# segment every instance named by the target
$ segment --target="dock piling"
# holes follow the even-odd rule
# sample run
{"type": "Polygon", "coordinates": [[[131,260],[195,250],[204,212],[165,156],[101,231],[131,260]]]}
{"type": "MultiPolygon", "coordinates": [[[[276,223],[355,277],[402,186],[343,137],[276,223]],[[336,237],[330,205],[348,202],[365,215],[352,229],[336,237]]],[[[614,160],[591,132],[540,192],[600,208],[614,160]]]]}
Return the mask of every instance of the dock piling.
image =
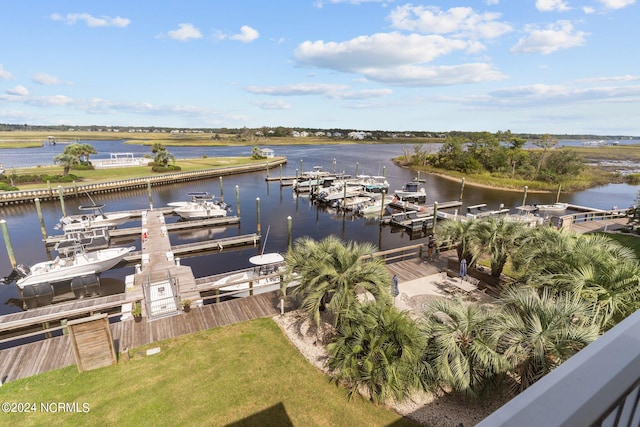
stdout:
{"type": "Polygon", "coordinates": [[[152,197],[151,184],[150,180],[147,180],[147,188],[148,198],[150,210],[153,210],[153,204],[152,197]]]}
{"type": "Polygon", "coordinates": [[[64,197],[63,190],[62,186],[58,185],[57,189],[58,189],[59,198],[61,206],[62,213],[63,217],[67,217],[66,210],[64,201],[64,197]]]}
{"type": "Polygon", "coordinates": [[[220,198],[223,203],[224,201],[223,182],[223,177],[221,176],[219,177],[220,193],[220,198]]]}
{"type": "Polygon", "coordinates": [[[257,234],[260,235],[261,233],[260,213],[260,198],[258,197],[257,196],[256,201],[257,223],[257,234]]]}
{"type": "Polygon", "coordinates": [[[288,250],[291,250],[292,248],[292,217],[288,215],[287,219],[288,239],[288,250]]]}
{"type": "Polygon", "coordinates": [[[524,192],[522,206],[526,206],[526,202],[528,186],[525,185],[524,188],[524,192]]]}
{"type": "Polygon", "coordinates": [[[40,225],[42,237],[44,241],[47,237],[46,229],[43,217],[43,215],[39,198],[35,198],[34,200],[40,225]]]}
{"type": "Polygon", "coordinates": [[[463,197],[464,187],[465,183],[465,179],[466,178],[462,177],[461,182],[461,187],[460,192],[459,201],[462,201],[463,197]]]}
{"type": "Polygon", "coordinates": [[[0,227],[2,230],[3,235],[5,244],[12,268],[15,268],[17,264],[16,261],[11,242],[6,221],[7,220],[1,219],[0,222],[0,227]]]}
{"type": "Polygon", "coordinates": [[[237,185],[235,186],[236,200],[236,208],[237,216],[240,217],[240,201],[239,190],[239,186],[237,185]]]}

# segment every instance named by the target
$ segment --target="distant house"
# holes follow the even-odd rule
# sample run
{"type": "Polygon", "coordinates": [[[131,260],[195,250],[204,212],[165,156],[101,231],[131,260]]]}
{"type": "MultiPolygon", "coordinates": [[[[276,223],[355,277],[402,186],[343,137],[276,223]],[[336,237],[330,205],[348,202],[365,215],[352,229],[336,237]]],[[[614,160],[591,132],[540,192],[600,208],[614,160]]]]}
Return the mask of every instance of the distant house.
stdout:
{"type": "Polygon", "coordinates": [[[260,154],[262,157],[269,158],[273,158],[274,156],[274,150],[273,150],[269,148],[261,148],[260,150],[260,154]]]}

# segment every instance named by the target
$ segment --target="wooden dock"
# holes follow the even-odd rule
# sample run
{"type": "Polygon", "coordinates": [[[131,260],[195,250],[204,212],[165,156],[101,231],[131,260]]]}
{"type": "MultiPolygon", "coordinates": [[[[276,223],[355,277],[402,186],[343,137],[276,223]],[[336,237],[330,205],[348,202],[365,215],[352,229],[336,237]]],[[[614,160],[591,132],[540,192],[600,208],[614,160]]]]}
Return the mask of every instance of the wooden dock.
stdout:
{"type": "MultiPolygon", "coordinates": [[[[202,220],[184,221],[165,224],[166,228],[168,232],[187,230],[196,228],[211,227],[219,227],[238,224],[240,223],[240,217],[236,216],[227,216],[225,217],[204,219],[202,220]]],[[[109,230],[109,236],[114,239],[135,236],[139,236],[142,230],[142,226],[133,226],[135,227],[120,228],[113,230],[109,230]]],[[[44,241],[46,245],[52,246],[65,239],[63,234],[62,235],[48,236],[44,241]]],[[[158,209],[154,209],[153,212],[161,213],[165,215],[170,214],[173,210],[158,209]]]]}
{"type": "MultiPolygon", "coordinates": [[[[190,312],[175,316],[162,318],[152,321],[143,321],[139,323],[129,320],[113,323],[109,326],[118,354],[124,347],[133,348],[159,341],[215,327],[223,326],[257,318],[274,316],[280,312],[278,305],[279,301],[275,292],[271,292],[250,297],[235,299],[215,304],[192,308],[190,312]]],[[[3,350],[0,350],[0,379],[4,382],[20,379],[68,366],[76,365],[69,336],[63,335],[3,350]]]]}
{"type": "MultiPolygon", "coordinates": [[[[119,354],[125,348],[130,349],[186,334],[257,318],[274,316],[280,313],[278,292],[269,292],[262,294],[194,307],[188,313],[180,312],[174,316],[167,316],[152,320],[143,319],[140,323],[130,319],[113,322],[109,326],[116,350],[119,354]]],[[[69,335],[61,335],[31,343],[0,350],[0,378],[3,383],[76,364],[69,335]]],[[[40,322],[67,319],[72,307],[79,313],[90,310],[97,313],[142,296],[140,286],[134,285],[134,291],[108,297],[75,301],[68,303],[64,310],[60,310],[61,305],[45,307],[25,312],[0,317],[0,325],[7,330],[14,329],[21,321],[23,325],[35,325],[40,322]]],[[[375,256],[384,258],[390,273],[398,276],[401,281],[407,281],[437,273],[443,267],[435,263],[423,261],[424,245],[419,244],[401,248],[379,252],[375,256]]],[[[165,248],[160,240],[148,240],[146,249],[150,255],[165,248]]],[[[154,267],[158,268],[174,268],[161,259],[154,267]]],[[[148,228],[154,220],[161,224],[159,217],[148,216],[146,224],[148,228]]],[[[120,319],[121,313],[111,313],[110,317],[120,319]]],[[[136,276],[136,280],[144,280],[142,272],[136,276]]],[[[42,330],[30,336],[45,335],[42,330]]],[[[59,335],[63,326],[54,329],[59,335]]]]}

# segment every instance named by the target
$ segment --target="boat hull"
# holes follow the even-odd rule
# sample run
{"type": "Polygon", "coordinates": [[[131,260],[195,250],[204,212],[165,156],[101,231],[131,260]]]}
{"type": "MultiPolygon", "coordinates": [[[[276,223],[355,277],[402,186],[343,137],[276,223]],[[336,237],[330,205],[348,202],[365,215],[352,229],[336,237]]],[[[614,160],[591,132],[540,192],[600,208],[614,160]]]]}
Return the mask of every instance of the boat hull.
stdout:
{"type": "Polygon", "coordinates": [[[58,258],[53,261],[46,261],[35,264],[30,268],[30,272],[23,278],[16,281],[18,288],[23,289],[26,287],[41,283],[47,282],[52,283],[70,280],[76,277],[91,274],[97,274],[112,268],[120,262],[124,256],[135,249],[134,245],[129,247],[118,247],[83,253],[80,253],[68,258],[58,258]]]}

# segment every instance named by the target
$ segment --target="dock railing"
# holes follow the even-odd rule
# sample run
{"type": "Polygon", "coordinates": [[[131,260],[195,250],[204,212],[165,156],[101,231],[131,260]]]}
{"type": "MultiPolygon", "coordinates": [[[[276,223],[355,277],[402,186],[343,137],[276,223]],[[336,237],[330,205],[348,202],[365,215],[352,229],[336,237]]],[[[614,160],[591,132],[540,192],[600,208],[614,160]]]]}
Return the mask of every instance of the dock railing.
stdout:
{"type": "Polygon", "coordinates": [[[570,228],[572,224],[594,221],[603,221],[615,219],[624,218],[628,216],[629,209],[613,209],[615,210],[600,211],[582,212],[574,214],[564,215],[558,217],[560,221],[559,225],[563,228],[570,228]]]}

